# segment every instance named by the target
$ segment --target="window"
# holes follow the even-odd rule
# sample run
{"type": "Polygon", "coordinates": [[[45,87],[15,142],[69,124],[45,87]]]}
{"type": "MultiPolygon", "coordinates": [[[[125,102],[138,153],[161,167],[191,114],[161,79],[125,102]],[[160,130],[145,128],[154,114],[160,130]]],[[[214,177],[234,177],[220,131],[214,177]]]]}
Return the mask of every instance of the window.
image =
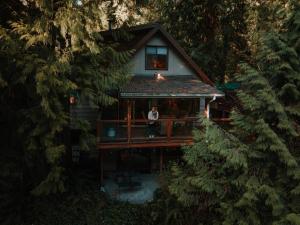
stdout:
{"type": "Polygon", "coordinates": [[[145,54],[146,64],[145,69],[148,70],[168,70],[168,49],[167,47],[155,46],[149,46],[147,47],[146,48],[146,56],[145,54]]]}

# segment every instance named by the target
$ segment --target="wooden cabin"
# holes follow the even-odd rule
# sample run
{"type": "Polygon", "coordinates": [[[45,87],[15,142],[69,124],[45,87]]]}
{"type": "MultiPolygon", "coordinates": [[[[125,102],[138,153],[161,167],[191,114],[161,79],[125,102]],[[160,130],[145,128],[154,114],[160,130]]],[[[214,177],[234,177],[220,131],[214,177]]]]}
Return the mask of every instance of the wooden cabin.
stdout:
{"type": "Polygon", "coordinates": [[[212,109],[216,99],[224,96],[224,93],[216,89],[210,79],[182,48],[175,39],[158,24],[149,24],[131,28],[129,31],[133,37],[129,42],[122,43],[126,49],[133,49],[135,53],[132,58],[132,79],[117,92],[118,103],[102,110],[93,109],[85,102],[70,109],[73,116],[86,117],[96,125],[97,139],[97,148],[100,152],[101,166],[101,180],[102,182],[105,171],[122,170],[122,160],[124,161],[130,152],[144,154],[144,162],[142,166],[146,166],[150,170],[162,170],[164,159],[173,153],[165,150],[177,149],[184,145],[193,143],[192,130],[199,125],[197,121],[197,115],[206,113],[207,117],[211,115],[210,106],[212,109]],[[148,113],[152,106],[157,106],[159,117],[156,127],[156,133],[155,137],[149,137],[148,113]]]}

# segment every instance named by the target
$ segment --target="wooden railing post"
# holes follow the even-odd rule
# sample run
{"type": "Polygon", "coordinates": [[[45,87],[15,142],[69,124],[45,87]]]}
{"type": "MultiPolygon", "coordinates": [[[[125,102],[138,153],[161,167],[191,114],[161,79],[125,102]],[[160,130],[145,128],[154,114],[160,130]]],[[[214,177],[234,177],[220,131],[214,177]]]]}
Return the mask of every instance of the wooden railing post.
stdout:
{"type": "Polygon", "coordinates": [[[131,108],[131,102],[129,99],[127,102],[127,133],[128,143],[132,142],[131,141],[131,114],[132,114],[131,112],[132,108],[131,110],[132,106],[131,108]]]}
{"type": "Polygon", "coordinates": [[[99,156],[100,160],[99,158],[100,164],[100,186],[103,186],[103,169],[104,171],[103,164],[103,150],[100,149],[99,156]]]}
{"type": "Polygon", "coordinates": [[[174,122],[170,119],[168,119],[167,122],[167,140],[170,141],[171,140],[172,132],[172,125],[173,123],[171,122],[174,122]]]}
{"type": "Polygon", "coordinates": [[[160,147],[160,173],[162,173],[163,169],[163,151],[160,147]]]}

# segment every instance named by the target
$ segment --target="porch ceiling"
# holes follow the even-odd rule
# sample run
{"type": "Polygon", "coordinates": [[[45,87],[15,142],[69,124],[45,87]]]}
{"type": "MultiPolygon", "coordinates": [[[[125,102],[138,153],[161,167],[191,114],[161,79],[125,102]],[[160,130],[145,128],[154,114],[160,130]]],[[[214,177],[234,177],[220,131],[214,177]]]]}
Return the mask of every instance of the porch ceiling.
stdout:
{"type": "Polygon", "coordinates": [[[134,76],[129,83],[122,88],[119,95],[123,98],[185,98],[217,96],[224,96],[224,93],[209,85],[204,83],[198,78],[195,76],[186,75],[186,76],[181,75],[163,76],[163,79],[156,80],[154,76],[139,76],[134,76]]]}

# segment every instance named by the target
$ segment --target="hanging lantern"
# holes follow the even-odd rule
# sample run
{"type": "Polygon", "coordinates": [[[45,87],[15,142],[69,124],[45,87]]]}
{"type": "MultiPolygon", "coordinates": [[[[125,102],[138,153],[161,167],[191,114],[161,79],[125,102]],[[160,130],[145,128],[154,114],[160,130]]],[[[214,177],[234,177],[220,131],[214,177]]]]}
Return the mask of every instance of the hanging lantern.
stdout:
{"type": "Polygon", "coordinates": [[[73,105],[76,103],[76,98],[74,96],[70,96],[69,101],[70,104],[73,105]]]}
{"type": "Polygon", "coordinates": [[[79,101],[79,95],[78,91],[71,91],[69,98],[69,103],[70,105],[74,105],[78,103],[79,101]]]}

